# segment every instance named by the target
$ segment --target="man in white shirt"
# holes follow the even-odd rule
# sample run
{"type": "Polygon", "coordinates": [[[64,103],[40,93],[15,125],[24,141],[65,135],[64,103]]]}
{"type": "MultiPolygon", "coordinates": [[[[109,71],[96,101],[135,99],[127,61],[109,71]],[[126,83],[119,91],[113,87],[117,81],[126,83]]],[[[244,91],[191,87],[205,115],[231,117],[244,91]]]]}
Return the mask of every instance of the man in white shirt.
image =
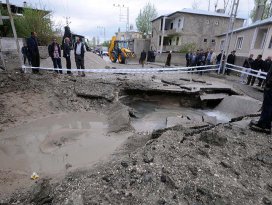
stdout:
{"type": "MultiPolygon", "coordinates": [[[[85,46],[82,42],[81,38],[77,38],[77,42],[75,44],[74,50],[75,56],[75,60],[77,68],[78,69],[85,69],[84,62],[84,55],[86,48],[85,50],[85,46]]],[[[85,75],[86,74],[82,71],[81,73],[79,70],[78,75],[81,75],[83,78],[85,75]]]]}

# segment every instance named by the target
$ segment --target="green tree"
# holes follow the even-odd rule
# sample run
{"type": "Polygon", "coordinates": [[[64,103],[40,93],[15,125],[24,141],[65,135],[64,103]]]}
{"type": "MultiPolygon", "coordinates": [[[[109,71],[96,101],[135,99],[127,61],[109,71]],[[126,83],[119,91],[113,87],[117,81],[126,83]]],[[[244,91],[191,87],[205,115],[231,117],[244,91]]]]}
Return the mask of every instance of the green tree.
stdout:
{"type": "Polygon", "coordinates": [[[110,43],[110,41],[104,41],[102,44],[102,46],[109,47],[110,43]]]}
{"type": "Polygon", "coordinates": [[[157,17],[158,15],[157,11],[154,5],[153,5],[149,2],[144,6],[143,10],[140,10],[140,14],[139,12],[137,19],[136,17],[136,24],[138,31],[139,31],[145,34],[151,34],[152,30],[152,26],[151,21],[157,17]]]}
{"type": "Polygon", "coordinates": [[[53,27],[53,23],[51,20],[51,14],[43,10],[34,9],[30,8],[24,8],[23,15],[21,16],[17,16],[14,18],[15,24],[16,29],[18,37],[25,38],[29,37],[31,32],[32,31],[33,31],[37,32],[40,45],[47,45],[50,43],[53,36],[57,37],[56,36],[57,30],[55,33],[53,27]]]}
{"type": "MultiPolygon", "coordinates": [[[[265,19],[269,17],[270,9],[270,1],[266,0],[262,0],[260,1],[263,1],[264,7],[264,12],[262,18],[263,19],[265,19]]],[[[260,0],[258,0],[254,0],[254,1],[255,7],[254,5],[253,11],[252,9],[250,13],[250,17],[253,21],[254,20],[254,16],[255,17],[258,5],[258,4],[260,0]]]]}

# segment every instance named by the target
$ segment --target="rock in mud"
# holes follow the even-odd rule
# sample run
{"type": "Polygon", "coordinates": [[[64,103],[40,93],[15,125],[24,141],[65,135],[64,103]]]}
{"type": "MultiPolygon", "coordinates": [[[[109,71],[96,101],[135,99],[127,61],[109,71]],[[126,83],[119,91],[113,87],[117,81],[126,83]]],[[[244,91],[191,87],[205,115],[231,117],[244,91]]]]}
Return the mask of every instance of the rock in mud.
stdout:
{"type": "Polygon", "coordinates": [[[265,164],[270,165],[272,165],[272,155],[268,154],[257,154],[256,158],[258,158],[256,159],[262,162],[265,164]]]}
{"type": "Polygon", "coordinates": [[[215,145],[218,146],[224,146],[227,142],[227,138],[223,136],[218,134],[217,132],[213,131],[205,131],[200,134],[200,136],[199,140],[200,140],[209,144],[215,145]]]}
{"type": "Polygon", "coordinates": [[[117,102],[110,106],[108,114],[108,121],[109,125],[108,132],[116,132],[123,131],[131,129],[129,112],[129,108],[119,102],[117,102]]]}
{"type": "Polygon", "coordinates": [[[115,96],[114,95],[115,91],[115,87],[113,84],[101,82],[86,80],[84,81],[77,81],[75,84],[75,92],[77,96],[79,96],[89,98],[103,98],[109,101],[113,101],[115,96]]]}
{"type": "Polygon", "coordinates": [[[51,189],[52,189],[48,179],[43,179],[41,183],[36,186],[39,186],[35,188],[33,197],[31,201],[33,203],[37,205],[51,204],[53,199],[53,197],[51,195],[51,189]]]}

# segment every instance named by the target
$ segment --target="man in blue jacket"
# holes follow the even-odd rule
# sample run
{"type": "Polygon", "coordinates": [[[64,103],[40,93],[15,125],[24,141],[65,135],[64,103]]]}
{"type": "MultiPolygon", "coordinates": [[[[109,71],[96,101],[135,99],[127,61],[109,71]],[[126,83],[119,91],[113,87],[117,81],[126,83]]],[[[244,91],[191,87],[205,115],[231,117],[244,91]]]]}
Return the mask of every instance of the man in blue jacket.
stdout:
{"type": "Polygon", "coordinates": [[[27,39],[27,45],[31,60],[32,66],[33,67],[37,67],[32,69],[33,73],[39,73],[39,69],[38,67],[40,67],[40,58],[38,46],[38,42],[36,36],[37,36],[36,32],[31,32],[31,37],[27,39]]]}

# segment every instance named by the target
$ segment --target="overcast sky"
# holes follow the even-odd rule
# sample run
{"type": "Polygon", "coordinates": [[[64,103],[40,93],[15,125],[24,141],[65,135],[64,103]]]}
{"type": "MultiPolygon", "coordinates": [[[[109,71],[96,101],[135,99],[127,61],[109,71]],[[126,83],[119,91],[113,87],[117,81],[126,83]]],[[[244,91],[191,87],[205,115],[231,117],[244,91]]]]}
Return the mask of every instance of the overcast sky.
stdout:
{"type": "MultiPolygon", "coordinates": [[[[114,7],[113,4],[119,4],[129,8],[129,21],[133,26],[136,31],[135,20],[140,11],[144,6],[148,2],[155,5],[159,15],[168,14],[186,8],[192,8],[192,6],[196,1],[198,9],[204,10],[208,10],[208,0],[136,0],[10,0],[10,3],[13,4],[22,6],[24,1],[36,7],[44,7],[48,10],[52,11],[52,14],[57,25],[58,24],[65,25],[65,16],[70,17],[70,27],[73,33],[84,35],[90,39],[94,36],[99,36],[102,42],[104,36],[103,29],[97,27],[105,27],[106,39],[109,40],[116,31],[117,33],[119,26],[123,32],[125,29],[125,22],[120,22],[120,10],[118,7],[114,7]]],[[[254,0],[240,0],[238,11],[241,17],[248,18],[250,10],[254,7],[254,0]]],[[[211,10],[214,10],[214,5],[217,0],[210,0],[211,10]]],[[[224,0],[218,0],[218,8],[223,8],[223,4],[224,0]]],[[[121,11],[122,15],[126,15],[127,9],[122,9],[121,11]]],[[[233,0],[229,0],[231,3],[233,0]]]]}

